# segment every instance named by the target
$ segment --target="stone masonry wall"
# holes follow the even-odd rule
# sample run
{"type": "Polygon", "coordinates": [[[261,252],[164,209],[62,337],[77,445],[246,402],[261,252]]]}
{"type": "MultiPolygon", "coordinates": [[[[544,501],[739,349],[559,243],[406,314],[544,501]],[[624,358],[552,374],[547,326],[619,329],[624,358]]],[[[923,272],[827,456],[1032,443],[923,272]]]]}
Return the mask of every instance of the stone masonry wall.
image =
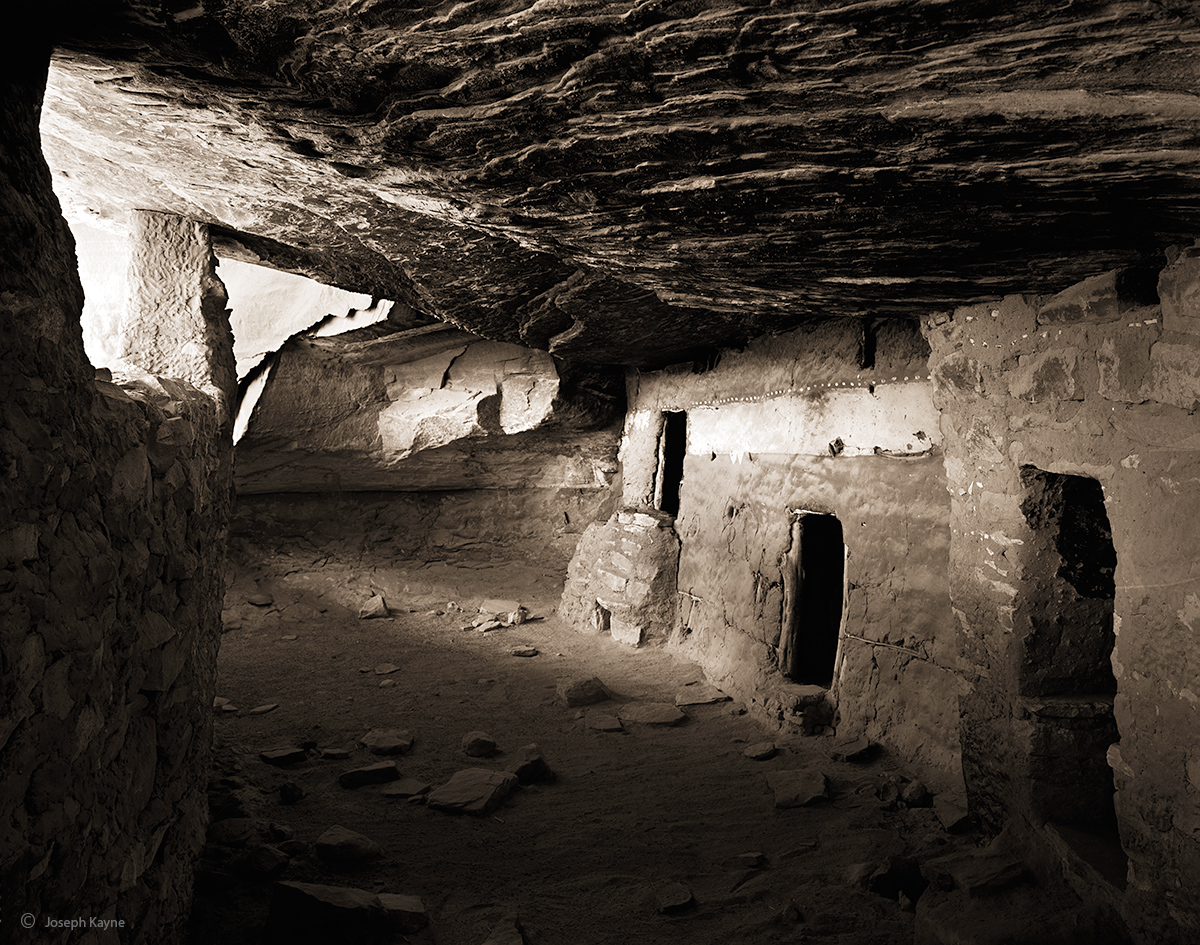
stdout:
{"type": "Polygon", "coordinates": [[[203,838],[215,651],[218,643],[223,529],[230,499],[228,431],[219,429],[212,399],[181,383],[147,378],[124,387],[96,381],[83,352],[79,319],[82,301],[69,235],[59,213],[37,140],[38,112],[50,50],[31,41],[0,64],[0,205],[5,219],[0,231],[0,402],[0,914],[0,937],[17,935],[41,942],[102,943],[175,941],[191,898],[191,864],[203,838]],[[48,929],[45,921],[107,919],[110,928],[48,929]],[[18,917],[33,913],[39,926],[26,936],[18,931],[18,917]]]}
{"type": "MultiPolygon", "coordinates": [[[[839,673],[833,685],[838,736],[867,734],[927,769],[934,784],[958,786],[957,697],[960,690],[948,593],[949,505],[927,372],[927,347],[911,323],[886,325],[866,338],[871,326],[844,319],[756,342],[743,353],[724,353],[716,368],[697,374],[689,367],[632,376],[622,453],[625,502],[632,508],[649,508],[655,500],[663,411],[687,412],[687,444],[676,529],[680,545],[673,645],[703,666],[708,677],[775,723],[805,724],[805,706],[831,699],[821,687],[800,685],[785,678],[778,664],[786,589],[797,566],[791,536],[795,509],[836,514],[848,549],[848,583],[839,673]]],[[[605,596],[594,575],[589,588],[569,579],[563,602],[605,596]]],[[[585,535],[579,555],[590,547],[585,535]]]]}
{"type": "MultiPolygon", "coordinates": [[[[931,318],[925,325],[952,492],[951,590],[969,691],[961,697],[964,767],[973,811],[987,822],[1039,825],[1060,815],[1064,793],[1105,792],[1104,749],[1115,780],[1115,813],[1129,866],[1123,912],[1138,942],[1180,943],[1200,940],[1200,694],[1200,555],[1196,543],[1200,500],[1200,250],[1186,250],[1162,272],[1158,285],[1129,273],[1100,275],[1050,299],[1013,297],[931,318]],[[1044,538],[1044,491],[1063,475],[1100,483],[1115,556],[1109,623],[1099,590],[1064,590],[1065,559],[1061,543],[1044,538]],[[1072,780],[1044,783],[1048,754],[1096,751],[1089,784],[1072,780]],[[1104,723],[1097,667],[1070,662],[1090,647],[1112,648],[1111,667],[1117,688],[1104,723]]],[[[1102,546],[1107,540],[1095,516],[1091,541],[1102,546]]],[[[1070,778],[1083,778],[1083,760],[1070,778]]]]}

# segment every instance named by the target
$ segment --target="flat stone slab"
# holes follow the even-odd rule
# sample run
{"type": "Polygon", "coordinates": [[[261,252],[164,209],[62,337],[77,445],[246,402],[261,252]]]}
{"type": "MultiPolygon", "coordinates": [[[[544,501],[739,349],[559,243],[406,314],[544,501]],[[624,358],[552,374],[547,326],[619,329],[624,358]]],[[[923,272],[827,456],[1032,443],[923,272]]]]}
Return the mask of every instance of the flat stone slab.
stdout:
{"type": "Polygon", "coordinates": [[[486,815],[498,808],[516,787],[518,783],[517,776],[510,772],[502,772],[479,768],[470,768],[457,773],[445,784],[435,789],[427,795],[427,805],[433,809],[456,813],[468,813],[478,815],[486,815]]]}
{"type": "Polygon", "coordinates": [[[606,701],[610,698],[608,690],[598,678],[594,677],[589,679],[577,680],[567,680],[559,683],[557,690],[558,698],[569,707],[578,707],[606,701]]]}
{"type": "Polygon", "coordinates": [[[375,666],[373,670],[376,675],[388,675],[397,672],[400,667],[392,663],[382,663],[375,666]]]}
{"type": "Polygon", "coordinates": [[[400,773],[393,762],[382,762],[377,764],[350,770],[342,773],[339,777],[339,784],[345,788],[352,789],[371,784],[387,783],[400,779],[400,773]]]}
{"type": "Polygon", "coordinates": [[[352,754],[349,749],[341,748],[336,748],[330,747],[322,750],[321,755],[322,760],[337,760],[335,761],[348,760],[352,754]]]}
{"type": "Polygon", "coordinates": [[[271,606],[274,602],[272,595],[264,593],[258,593],[247,597],[247,603],[257,607],[266,607],[271,606]]]}
{"type": "Polygon", "coordinates": [[[588,713],[586,717],[586,723],[588,728],[592,730],[604,732],[613,732],[624,731],[623,725],[617,717],[605,712],[594,711],[588,713]]]}
{"type": "Polygon", "coordinates": [[[387,729],[373,729],[359,739],[359,743],[374,755],[393,755],[402,754],[410,750],[414,743],[414,738],[411,733],[405,730],[387,729]]]}
{"type": "Polygon", "coordinates": [[[510,652],[513,657],[535,657],[540,654],[536,647],[529,646],[520,646],[518,647],[514,647],[510,652]]]}
{"type": "Polygon", "coordinates": [[[411,777],[405,777],[387,786],[382,792],[383,796],[406,798],[419,796],[428,793],[431,789],[431,785],[411,777]]]}
{"type": "Polygon", "coordinates": [[[840,742],[835,745],[830,755],[834,760],[858,764],[865,763],[871,760],[878,751],[878,746],[865,736],[849,741],[840,742]]]}
{"type": "Polygon", "coordinates": [[[269,713],[277,709],[279,704],[274,703],[257,706],[247,711],[247,715],[260,715],[269,713]]]}
{"type": "Polygon", "coordinates": [[[729,696],[713,686],[705,683],[699,683],[687,686],[676,695],[674,703],[678,706],[694,706],[712,704],[732,700],[729,696]]]}
{"type": "Polygon", "coordinates": [[[801,807],[821,802],[830,799],[828,777],[820,772],[799,769],[770,772],[767,776],[768,784],[775,795],[775,807],[781,809],[801,807]]]}
{"type": "Polygon", "coordinates": [[[340,941],[378,945],[388,934],[388,915],[380,899],[375,893],[353,888],[293,882],[278,882],[274,889],[270,911],[266,926],[267,941],[276,943],[340,941]]]}
{"type": "Polygon", "coordinates": [[[646,725],[657,726],[674,726],[686,720],[687,716],[674,705],[667,703],[635,703],[627,706],[622,706],[618,712],[619,718],[623,721],[630,721],[646,725]]]}
{"type": "Polygon", "coordinates": [[[776,755],[777,751],[776,743],[769,741],[752,744],[741,752],[747,758],[758,761],[768,760],[776,755]]]}
{"type": "Polygon", "coordinates": [[[387,915],[389,927],[398,932],[408,934],[419,932],[428,925],[428,916],[422,900],[418,897],[409,895],[386,893],[379,893],[379,899],[387,915]]]}
{"type": "Polygon", "coordinates": [[[269,765],[281,767],[299,763],[307,760],[307,752],[300,748],[288,746],[265,750],[259,753],[260,760],[269,765]]]}
{"type": "Polygon", "coordinates": [[[318,857],[329,862],[342,863],[356,863],[365,862],[379,857],[382,853],[381,847],[374,841],[363,835],[336,824],[328,829],[316,840],[315,850],[318,857]]]}

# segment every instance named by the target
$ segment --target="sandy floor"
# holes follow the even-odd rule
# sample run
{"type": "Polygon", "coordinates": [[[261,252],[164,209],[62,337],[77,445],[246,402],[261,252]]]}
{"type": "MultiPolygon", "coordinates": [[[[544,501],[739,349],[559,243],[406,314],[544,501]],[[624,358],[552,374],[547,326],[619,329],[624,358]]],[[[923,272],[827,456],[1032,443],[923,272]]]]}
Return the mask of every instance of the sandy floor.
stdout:
{"type": "MultiPolygon", "coordinates": [[[[902,773],[884,758],[863,766],[830,761],[830,739],[777,738],[729,702],[685,709],[689,719],[673,728],[626,724],[624,732],[598,733],[555,697],[559,680],[597,676],[617,695],[601,712],[634,701],[672,702],[686,684],[703,679],[698,669],[659,650],[630,650],[604,637],[580,635],[553,617],[561,576],[530,565],[464,558],[435,563],[342,561],[310,546],[241,556],[228,596],[217,692],[240,710],[217,715],[214,782],[263,823],[287,827],[309,844],[334,823],[363,833],[382,845],[384,856],[363,868],[336,868],[306,854],[294,856],[279,878],[417,895],[427,907],[429,928],[399,941],[480,945],[506,916],[519,916],[529,942],[550,945],[796,942],[906,944],[913,940],[912,906],[868,892],[862,879],[889,856],[908,854],[921,861],[975,841],[946,834],[929,808],[889,810],[876,792],[902,773]],[[492,817],[453,816],[384,795],[381,785],[345,791],[336,781],[343,770],[384,760],[355,745],[372,728],[406,728],[417,738],[412,751],[395,759],[402,773],[438,786],[463,767],[504,768],[517,748],[536,742],[559,777],[554,783],[519,789],[492,817]],[[769,771],[813,767],[829,776],[834,799],[813,807],[777,811],[765,777],[769,771]],[[538,620],[485,634],[461,629],[486,597],[518,598],[538,620]],[[309,760],[282,770],[258,761],[259,750],[303,743],[355,749],[349,761],[309,760]],[[655,907],[657,890],[669,883],[686,884],[695,902],[679,914],[664,915],[655,907]],[[460,751],[462,736],[473,729],[490,733],[504,753],[481,762],[460,751]],[[356,611],[373,590],[384,594],[394,616],[362,621],[356,611]],[[780,751],[768,761],[744,758],[747,745],[774,738],[780,751]],[[300,785],[307,795],[293,806],[280,803],[278,787],[288,780],[300,785]],[[732,858],[754,852],[765,854],[765,866],[747,871],[732,858]],[[517,643],[538,648],[532,659],[510,655],[517,643]],[[254,594],[270,595],[268,607],[246,602],[254,594]],[[247,710],[274,702],[278,708],[256,716],[247,710]],[[384,676],[373,669],[385,662],[400,668],[384,676]]],[[[206,863],[191,928],[192,945],[261,942],[273,878],[227,878],[228,865],[216,857],[206,863]]]]}

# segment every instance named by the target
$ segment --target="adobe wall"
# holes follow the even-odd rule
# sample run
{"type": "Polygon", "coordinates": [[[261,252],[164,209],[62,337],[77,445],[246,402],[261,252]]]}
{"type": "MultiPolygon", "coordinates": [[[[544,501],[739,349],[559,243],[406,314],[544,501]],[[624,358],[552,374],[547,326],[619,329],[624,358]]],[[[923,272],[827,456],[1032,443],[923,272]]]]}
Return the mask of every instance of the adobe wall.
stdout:
{"type": "MultiPolygon", "coordinates": [[[[928,350],[913,323],[889,323],[873,334],[873,365],[864,368],[863,327],[858,321],[841,319],[756,342],[742,353],[724,353],[715,369],[695,374],[689,367],[630,377],[630,405],[622,448],[624,501],[631,510],[653,506],[663,411],[687,411],[687,445],[678,516],[673,521],[679,552],[672,646],[701,664],[711,680],[771,720],[819,732],[869,736],[928,769],[934,782],[949,787],[957,782],[958,761],[956,649],[949,600],[949,502],[926,363],[928,350]],[[846,548],[847,590],[840,668],[834,684],[835,715],[822,714],[823,690],[790,682],[781,673],[779,652],[788,588],[796,567],[792,525],[795,510],[832,513],[841,521],[846,548]]],[[[611,595],[602,573],[622,575],[610,564],[623,527],[617,518],[584,537],[560,609],[586,630],[586,604],[611,595]]],[[[663,626],[648,637],[667,635],[663,626]]]]}
{"type": "Polygon", "coordinates": [[[1051,299],[1012,297],[929,319],[924,326],[933,350],[931,363],[951,490],[951,590],[970,690],[961,697],[964,768],[973,811],[995,825],[1013,821],[1034,827],[1069,815],[1063,795],[1105,789],[1105,756],[1115,778],[1115,811],[1129,867],[1123,914],[1141,943],[1195,942],[1200,936],[1200,700],[1200,555],[1196,543],[1200,490],[1200,258],[1190,249],[1163,271],[1157,288],[1126,273],[1095,277],[1051,299]],[[1063,587],[1069,571],[1060,542],[1045,540],[1045,484],[1065,474],[1100,483],[1115,554],[1110,665],[1117,684],[1115,698],[1094,692],[1098,682],[1073,663],[1105,625],[1095,606],[1101,591],[1063,587]],[[1085,764],[1080,740],[1092,743],[1095,759],[1085,764]],[[1080,760],[1064,771],[1061,758],[1080,751],[1080,760]]]}
{"type": "Polygon", "coordinates": [[[0,231],[0,528],[0,820],[0,915],[13,933],[22,913],[34,914],[40,926],[28,935],[40,942],[175,941],[190,902],[192,861],[203,840],[215,653],[219,638],[223,530],[230,501],[228,429],[219,427],[212,400],[184,383],[147,379],[122,385],[97,382],[83,351],[79,319],[82,301],[69,234],[60,216],[37,140],[38,114],[48,54],[31,43],[1,65],[0,200],[6,219],[0,231]],[[41,922],[82,918],[110,921],[110,929],[44,929],[41,922]]]}

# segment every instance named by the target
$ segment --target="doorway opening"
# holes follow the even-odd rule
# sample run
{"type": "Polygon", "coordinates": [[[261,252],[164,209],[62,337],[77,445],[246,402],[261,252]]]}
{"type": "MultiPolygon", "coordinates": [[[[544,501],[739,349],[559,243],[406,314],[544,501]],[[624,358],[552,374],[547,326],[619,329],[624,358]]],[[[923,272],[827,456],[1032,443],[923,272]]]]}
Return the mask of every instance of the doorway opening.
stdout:
{"type": "Polygon", "coordinates": [[[785,577],[784,619],[781,635],[780,657],[782,672],[794,682],[831,688],[834,681],[841,631],[845,590],[845,547],[841,522],[832,514],[806,513],[797,517],[793,524],[792,549],[785,577]]]}
{"type": "Polygon", "coordinates": [[[670,515],[678,515],[680,503],[680,491],[683,475],[687,441],[687,413],[682,411],[671,411],[663,413],[663,426],[660,438],[655,493],[655,507],[670,515]]]}
{"type": "Polygon", "coordinates": [[[1124,862],[1114,804],[1114,779],[1107,758],[1108,748],[1120,739],[1112,709],[1117,686],[1111,660],[1115,642],[1114,621],[1116,555],[1101,484],[1094,479],[1024,467],[1021,474],[1026,493],[1021,509],[1033,533],[1025,559],[1030,563],[1023,591],[1028,614],[1019,667],[1021,695],[1031,721],[1029,753],[1033,814],[1053,826],[1068,844],[1119,887],[1124,885],[1124,862]]]}

